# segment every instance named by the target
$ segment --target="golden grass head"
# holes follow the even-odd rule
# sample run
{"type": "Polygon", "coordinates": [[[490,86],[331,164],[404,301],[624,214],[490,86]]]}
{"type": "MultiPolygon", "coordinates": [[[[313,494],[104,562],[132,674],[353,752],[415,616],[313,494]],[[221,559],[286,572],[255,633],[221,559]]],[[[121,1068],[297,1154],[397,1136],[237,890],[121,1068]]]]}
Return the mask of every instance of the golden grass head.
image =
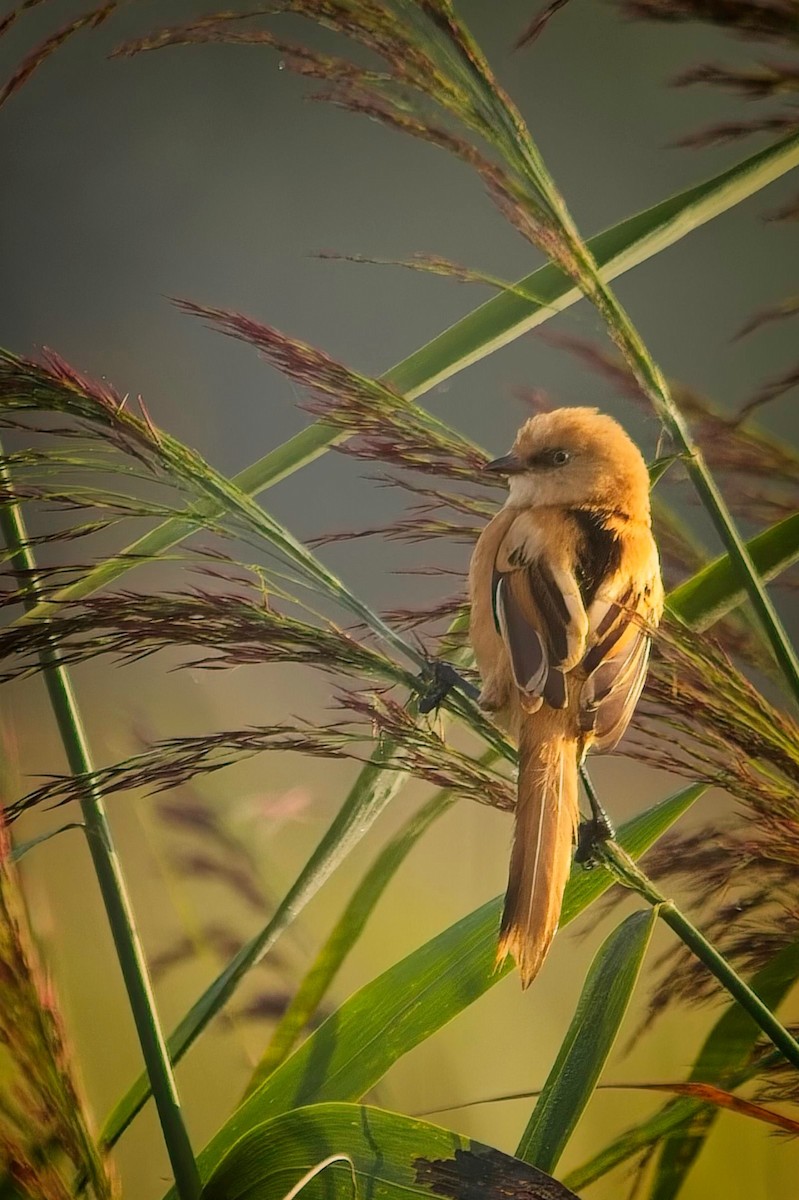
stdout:
{"type": "Polygon", "coordinates": [[[515,507],[563,506],[612,511],[637,519],[649,519],[649,480],[646,465],[641,453],[618,422],[594,408],[576,407],[558,409],[531,417],[519,430],[510,453],[488,464],[487,470],[509,475],[509,504],[515,507]]]}

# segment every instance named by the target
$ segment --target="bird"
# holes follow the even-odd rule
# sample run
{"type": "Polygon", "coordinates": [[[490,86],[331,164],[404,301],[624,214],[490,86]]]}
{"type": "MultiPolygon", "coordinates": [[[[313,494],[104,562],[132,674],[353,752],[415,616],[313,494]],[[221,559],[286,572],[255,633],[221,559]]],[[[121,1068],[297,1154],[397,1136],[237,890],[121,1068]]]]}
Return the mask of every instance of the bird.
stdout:
{"type": "Polygon", "coordinates": [[[483,470],[508,477],[508,499],[479,535],[469,566],[470,638],[482,684],[479,702],[519,744],[519,762],[514,836],[496,963],[512,955],[526,989],[540,970],[557,929],[579,821],[578,769],[590,747],[605,752],[615,747],[628,725],[646,679],[651,638],[661,618],[664,600],[658,552],[651,528],[648,470],[639,449],[616,420],[592,407],[566,407],[536,414],[521,426],[509,453],[487,464],[483,470]]]}

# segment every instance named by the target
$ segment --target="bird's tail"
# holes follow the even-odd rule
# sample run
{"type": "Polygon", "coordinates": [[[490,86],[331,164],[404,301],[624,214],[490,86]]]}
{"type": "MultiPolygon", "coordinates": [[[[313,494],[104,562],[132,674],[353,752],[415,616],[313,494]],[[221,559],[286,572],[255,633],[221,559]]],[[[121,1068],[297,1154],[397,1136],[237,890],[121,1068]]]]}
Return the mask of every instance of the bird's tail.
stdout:
{"type": "Polygon", "coordinates": [[[558,925],[565,886],[569,875],[578,816],[577,791],[577,742],[564,731],[563,712],[543,709],[532,717],[522,715],[519,742],[518,794],[514,839],[497,956],[499,963],[510,953],[516,961],[524,988],[530,984],[542,965],[558,925]]]}

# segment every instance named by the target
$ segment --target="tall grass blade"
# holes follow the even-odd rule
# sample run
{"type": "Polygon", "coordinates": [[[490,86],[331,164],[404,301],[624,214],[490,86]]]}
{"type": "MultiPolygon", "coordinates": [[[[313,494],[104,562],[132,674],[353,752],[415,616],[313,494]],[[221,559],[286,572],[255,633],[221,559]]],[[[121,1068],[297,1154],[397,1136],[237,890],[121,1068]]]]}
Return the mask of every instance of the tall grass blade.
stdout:
{"type": "Polygon", "coordinates": [[[656,909],[648,912],[636,912],[621,923],[603,943],[592,963],[571,1024],[517,1149],[516,1156],[549,1173],[553,1172],[594,1090],[614,1043],[637,982],[656,919],[656,909]]]}

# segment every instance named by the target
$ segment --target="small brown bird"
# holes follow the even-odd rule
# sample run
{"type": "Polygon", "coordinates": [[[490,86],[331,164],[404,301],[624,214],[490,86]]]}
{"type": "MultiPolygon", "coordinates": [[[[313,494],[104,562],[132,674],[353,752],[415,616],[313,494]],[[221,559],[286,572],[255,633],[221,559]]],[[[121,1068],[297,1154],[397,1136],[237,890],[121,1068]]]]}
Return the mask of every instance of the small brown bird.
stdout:
{"type": "Polygon", "coordinates": [[[640,452],[616,421],[592,408],[576,406],[534,416],[520,428],[511,452],[484,469],[509,476],[509,499],[483,531],[475,547],[470,567],[471,639],[483,683],[480,704],[495,713],[519,744],[518,794],[514,840],[498,950],[499,962],[512,953],[526,988],[540,968],[556,931],[578,823],[577,769],[589,746],[610,751],[623,735],[644,685],[649,651],[649,635],[662,617],[663,594],[657,549],[651,533],[648,472],[640,452]]]}

